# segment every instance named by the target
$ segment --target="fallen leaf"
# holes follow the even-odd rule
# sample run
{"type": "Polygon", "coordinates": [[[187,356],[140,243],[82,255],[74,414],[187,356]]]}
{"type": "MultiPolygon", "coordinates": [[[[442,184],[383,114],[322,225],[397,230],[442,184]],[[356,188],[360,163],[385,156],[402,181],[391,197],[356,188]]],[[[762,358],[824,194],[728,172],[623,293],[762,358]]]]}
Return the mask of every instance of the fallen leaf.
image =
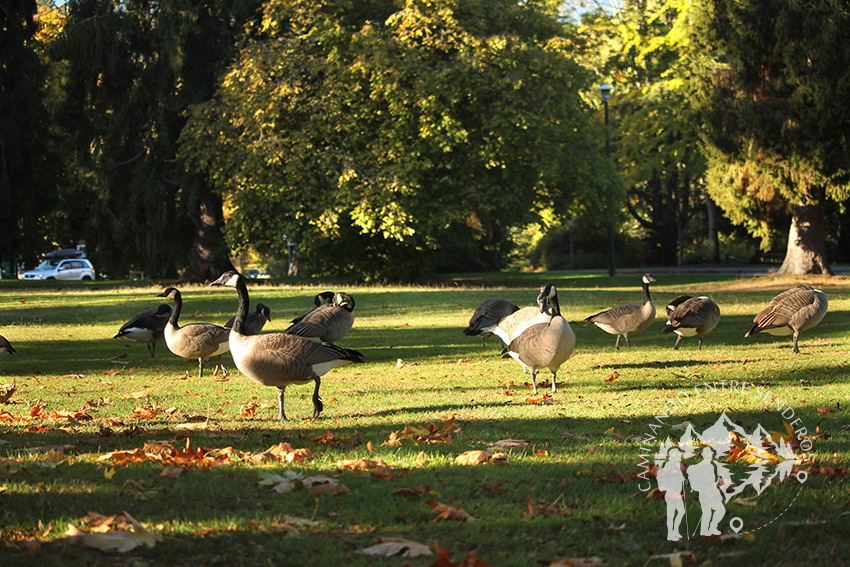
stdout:
{"type": "Polygon", "coordinates": [[[617,380],[620,376],[619,372],[614,371],[607,377],[603,379],[603,383],[613,382],[613,381],[617,380]]]}
{"type": "Polygon", "coordinates": [[[404,487],[397,489],[392,493],[395,495],[401,495],[405,496],[412,495],[418,495],[430,493],[434,488],[430,485],[423,485],[415,487],[404,487]]]}
{"type": "Polygon", "coordinates": [[[120,515],[105,517],[95,514],[91,514],[86,517],[94,520],[94,527],[97,531],[93,533],[85,533],[72,524],[68,525],[67,537],[61,539],[71,544],[77,542],[85,546],[99,549],[103,551],[109,551],[125,553],[142,546],[147,547],[153,547],[158,538],[145,529],[141,524],[124,511],[120,515]],[[113,531],[103,531],[105,526],[106,530],[112,527],[119,528],[113,531]]]}
{"type": "Polygon", "coordinates": [[[526,447],[530,446],[529,445],[529,441],[522,439],[506,439],[497,441],[494,445],[495,445],[501,448],[526,447]]]}
{"type": "Polygon", "coordinates": [[[314,496],[327,495],[334,495],[343,494],[349,492],[348,488],[336,479],[324,476],[315,476],[305,478],[301,480],[303,486],[309,490],[314,496]]]}
{"type": "Polygon", "coordinates": [[[692,564],[697,562],[695,555],[689,551],[679,551],[674,553],[653,555],[646,562],[647,565],[659,559],[667,561],[670,567],[681,567],[686,564],[692,564]]]}
{"type": "Polygon", "coordinates": [[[433,555],[433,553],[427,545],[412,541],[398,538],[379,538],[369,547],[362,549],[361,553],[368,555],[387,557],[399,556],[406,557],[416,557],[428,555],[433,555]]]}
{"type": "Polygon", "coordinates": [[[0,385],[0,403],[7,403],[12,396],[16,390],[16,382],[12,382],[14,383],[0,385]]]}
{"type": "Polygon", "coordinates": [[[451,519],[452,520],[472,522],[476,519],[464,510],[459,508],[455,508],[441,503],[433,499],[426,502],[426,503],[436,515],[435,520],[451,519]]]}
{"type": "Polygon", "coordinates": [[[825,415],[833,412],[834,410],[830,408],[826,407],[818,407],[817,410],[820,415],[825,415]]]}
{"type": "Polygon", "coordinates": [[[600,567],[604,564],[601,558],[593,556],[592,557],[578,558],[557,557],[550,560],[549,567],[600,567]]]}
{"type": "Polygon", "coordinates": [[[538,398],[526,398],[526,402],[529,403],[544,403],[552,399],[552,396],[546,393],[544,393],[542,397],[538,398]]]}

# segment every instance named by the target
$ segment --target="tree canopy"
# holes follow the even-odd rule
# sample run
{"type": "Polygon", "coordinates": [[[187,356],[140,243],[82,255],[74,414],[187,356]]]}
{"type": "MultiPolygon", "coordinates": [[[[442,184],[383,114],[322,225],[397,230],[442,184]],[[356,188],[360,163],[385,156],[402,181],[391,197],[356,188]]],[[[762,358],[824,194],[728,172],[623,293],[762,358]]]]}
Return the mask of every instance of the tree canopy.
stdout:
{"type": "Polygon", "coordinates": [[[594,142],[582,93],[591,89],[591,76],[569,56],[573,45],[552,10],[540,3],[465,1],[407,1],[400,9],[392,2],[270,0],[212,101],[196,106],[182,140],[182,155],[192,167],[205,172],[227,200],[229,242],[237,247],[259,242],[280,250],[285,233],[298,241],[301,260],[315,273],[341,271],[369,278],[408,279],[423,276],[440,261],[440,250],[457,239],[477,243],[470,257],[502,255],[508,228],[528,221],[542,207],[564,210],[570,201],[592,210],[605,205],[597,172],[605,167],[594,142]]]}

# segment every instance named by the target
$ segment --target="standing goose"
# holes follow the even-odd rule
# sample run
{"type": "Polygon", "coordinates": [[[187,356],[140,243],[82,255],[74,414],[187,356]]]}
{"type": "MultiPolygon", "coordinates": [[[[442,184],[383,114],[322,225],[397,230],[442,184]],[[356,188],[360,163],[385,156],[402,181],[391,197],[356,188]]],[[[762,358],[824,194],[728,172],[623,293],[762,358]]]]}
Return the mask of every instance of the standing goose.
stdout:
{"type": "Polygon", "coordinates": [[[784,336],[793,335],[793,353],[799,353],[798,340],[800,333],[813,327],[820,323],[828,309],[828,300],[826,295],[821,289],[815,289],[808,285],[802,284],[797,287],[784,291],[772,299],[768,306],[754,317],[754,326],[745,334],[745,338],[763,332],[778,336],[784,336]]]}
{"type": "Polygon", "coordinates": [[[233,327],[229,336],[231,354],[238,369],[249,378],[260,384],[277,387],[279,403],[279,418],[285,420],[284,395],[286,387],[291,384],[315,383],[313,396],[314,418],[318,417],[323,409],[323,404],[319,395],[320,377],[333,368],[351,362],[364,362],[363,355],[357,351],[343,348],[327,342],[322,343],[285,333],[270,333],[258,335],[247,335],[242,332],[249,309],[249,296],[244,278],[237,272],[229,270],[209,285],[234,287],[238,294],[238,307],[233,327]]]}
{"type": "Polygon", "coordinates": [[[228,351],[228,336],[229,330],[221,326],[209,323],[193,323],[180,327],[178,321],[182,308],[182,297],[180,291],[173,287],[169,287],[157,296],[172,299],[175,304],[164,330],[164,334],[166,345],[173,354],[188,359],[197,359],[199,367],[199,378],[203,376],[203,368],[204,360],[213,356],[219,356],[228,351]]]}
{"type": "Polygon", "coordinates": [[[155,348],[157,343],[164,340],[164,329],[172,312],[172,306],[167,304],[161,304],[156,308],[146,309],[138,313],[120,328],[118,332],[113,338],[126,338],[141,343],[145,343],[152,359],[155,355],[155,348]]]}
{"type": "MultiPolygon", "coordinates": [[[[270,310],[264,303],[258,303],[254,312],[249,312],[246,321],[243,332],[248,335],[252,335],[259,334],[267,321],[271,322],[270,314],[270,310]]],[[[232,328],[235,321],[235,315],[224,325],[225,328],[230,329],[232,328]]]]}
{"type": "Polygon", "coordinates": [[[482,346],[485,346],[485,339],[494,334],[491,330],[485,330],[485,328],[490,328],[496,325],[503,319],[519,310],[518,306],[508,300],[496,298],[486,299],[478,305],[469,321],[468,327],[463,331],[465,335],[470,336],[480,335],[482,339],[482,346]]]}
{"type": "Polygon", "coordinates": [[[569,324],[561,314],[556,287],[551,284],[545,284],[538,299],[541,305],[541,313],[548,312],[548,321],[531,325],[512,340],[506,349],[507,353],[526,367],[531,370],[534,395],[537,394],[536,380],[538,371],[543,368],[548,368],[551,373],[551,392],[556,394],[556,374],[560,367],[572,354],[575,348],[576,338],[569,324]],[[544,305],[544,301],[549,303],[549,309],[544,305]]]}
{"type": "Polygon", "coordinates": [[[355,317],[353,310],[355,306],[355,302],[352,296],[346,293],[335,293],[331,303],[319,306],[303,316],[300,321],[290,326],[285,332],[289,334],[326,342],[335,342],[341,340],[352,327],[355,317]]]}
{"type": "Polygon", "coordinates": [[[13,355],[16,351],[9,342],[6,338],[0,335],[0,349],[9,353],[13,355]]]}
{"type": "Polygon", "coordinates": [[[618,350],[621,336],[625,338],[626,347],[630,347],[629,340],[629,335],[644,331],[650,326],[655,316],[656,309],[650,297],[649,284],[656,281],[650,274],[645,274],[642,278],[642,285],[644,300],[643,305],[633,304],[624,304],[616,306],[606,311],[588,317],[582,322],[586,326],[594,324],[607,333],[617,335],[614,349],[618,350]]]}
{"type": "Polygon", "coordinates": [[[330,291],[326,291],[320,293],[315,296],[314,301],[314,308],[294,318],[289,322],[292,324],[296,324],[302,320],[313,311],[323,305],[331,303],[335,294],[330,291]]]}
{"type": "Polygon", "coordinates": [[[667,333],[674,332],[678,335],[673,350],[677,350],[682,337],[691,337],[695,335],[699,337],[699,349],[701,350],[705,335],[716,327],[720,319],[720,311],[718,305],[707,296],[695,297],[685,295],[675,298],[667,307],[668,321],[660,331],[667,333]]]}

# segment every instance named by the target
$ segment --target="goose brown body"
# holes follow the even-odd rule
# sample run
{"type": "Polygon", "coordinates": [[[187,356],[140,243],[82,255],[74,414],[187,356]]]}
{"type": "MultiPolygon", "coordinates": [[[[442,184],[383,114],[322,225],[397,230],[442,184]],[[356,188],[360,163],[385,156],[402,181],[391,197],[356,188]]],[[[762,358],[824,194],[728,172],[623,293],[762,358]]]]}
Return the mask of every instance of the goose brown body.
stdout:
{"type": "Polygon", "coordinates": [[[774,297],[766,308],[757,314],[753,320],[755,325],[743,336],[748,337],[762,332],[778,336],[793,335],[793,353],[799,353],[798,342],[800,333],[819,324],[827,312],[828,308],[828,300],[826,294],[821,290],[804,284],[785,291],[774,297]]]}
{"type": "Polygon", "coordinates": [[[164,336],[167,347],[173,354],[188,359],[197,359],[199,366],[199,378],[203,376],[204,359],[216,356],[220,356],[228,351],[228,340],[229,330],[221,326],[210,323],[193,323],[183,326],[179,326],[179,319],[182,309],[182,294],[174,287],[165,289],[158,297],[166,297],[174,300],[174,307],[164,329],[164,336]]]}
{"type": "Polygon", "coordinates": [[[319,306],[304,315],[299,321],[288,328],[285,333],[310,339],[328,342],[335,342],[343,339],[353,325],[355,317],[353,312],[355,304],[354,298],[350,294],[344,293],[336,293],[333,297],[331,303],[319,306]]]}
{"type": "Polygon", "coordinates": [[[674,332],[678,335],[673,349],[678,349],[682,337],[699,336],[699,349],[701,349],[705,335],[716,327],[720,319],[720,310],[718,305],[710,298],[706,296],[696,297],[680,296],[668,305],[668,321],[660,331],[667,333],[674,332]]]}
{"type": "Polygon", "coordinates": [[[650,295],[649,284],[656,280],[649,274],[645,274],[642,279],[642,286],[644,298],[644,304],[623,304],[588,317],[582,322],[586,326],[592,324],[606,332],[617,336],[615,347],[618,351],[621,335],[625,340],[626,346],[630,348],[629,335],[639,333],[647,329],[652,323],[655,317],[656,309],[650,295]]]}
{"type": "MultiPolygon", "coordinates": [[[[244,334],[252,335],[261,333],[265,323],[271,321],[270,314],[270,309],[262,303],[258,303],[256,307],[255,311],[248,313],[243,331],[244,334]]],[[[225,328],[230,329],[232,328],[235,320],[235,315],[224,325],[225,328]]]]}
{"type": "Polygon", "coordinates": [[[120,328],[118,332],[113,338],[124,338],[146,344],[151,358],[155,356],[156,343],[164,341],[164,329],[172,312],[172,306],[167,304],[161,304],[156,308],[146,309],[138,313],[120,328]]]}
{"type": "Polygon", "coordinates": [[[258,335],[245,335],[243,329],[249,306],[249,296],[244,278],[236,272],[225,273],[210,285],[233,287],[237,290],[239,301],[234,324],[229,334],[230,352],[238,369],[250,379],[262,385],[276,387],[278,394],[280,420],[286,419],[284,404],[285,389],[292,384],[315,383],[313,397],[314,417],[318,417],[323,409],[323,404],[319,395],[320,377],[335,367],[352,362],[363,362],[362,354],[357,351],[340,347],[330,343],[313,341],[299,336],[283,333],[270,333],[258,335]]]}

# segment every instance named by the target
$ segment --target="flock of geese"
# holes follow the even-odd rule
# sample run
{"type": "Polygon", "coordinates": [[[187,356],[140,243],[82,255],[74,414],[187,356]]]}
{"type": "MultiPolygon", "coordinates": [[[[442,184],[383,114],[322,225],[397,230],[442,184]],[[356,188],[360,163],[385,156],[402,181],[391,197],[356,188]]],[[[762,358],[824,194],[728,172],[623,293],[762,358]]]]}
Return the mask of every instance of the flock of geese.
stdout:
{"type": "MultiPolygon", "coordinates": [[[[179,325],[183,302],[180,290],[170,286],[157,296],[170,299],[174,306],[166,303],[139,313],[121,327],[115,338],[125,338],[146,344],[150,355],[154,357],[156,344],[163,341],[172,353],[185,359],[198,361],[198,378],[203,377],[204,360],[230,352],[237,368],[249,378],[262,385],[275,387],[278,393],[280,420],[286,419],[283,396],[288,385],[314,382],[313,417],[318,417],[324,407],[319,392],[322,375],[339,365],[365,361],[361,352],[336,345],[351,329],[354,321],[355,298],[346,293],[322,292],[314,298],[314,308],[295,318],[284,332],[261,333],[265,323],[271,320],[270,309],[260,302],[252,312],[245,278],[236,271],[227,271],[209,285],[235,288],[238,299],[237,313],[224,325],[201,322],[179,325]]],[[[537,394],[537,373],[545,369],[550,372],[552,393],[556,393],[556,373],[575,351],[576,338],[570,324],[561,313],[557,290],[552,283],[541,285],[536,306],[521,308],[508,300],[497,298],[486,299],[476,308],[464,333],[471,336],[482,336],[482,345],[487,337],[495,335],[505,344],[503,354],[516,360],[532,376],[533,392],[537,394]]],[[[817,325],[827,313],[828,301],[825,292],[807,285],[801,285],[778,294],[754,319],[754,326],[743,336],[748,337],[761,332],[782,336],[793,336],[793,352],[798,353],[799,334],[817,325]]],[[[621,336],[629,348],[629,336],[647,330],[657,314],[650,293],[650,286],[655,280],[649,273],[642,277],[643,303],[618,305],[572,324],[593,325],[616,337],[615,349],[619,349],[621,336]]],[[[698,336],[700,350],[706,335],[716,327],[720,319],[720,308],[710,297],[681,295],[670,302],[666,309],[668,319],[661,331],[677,333],[675,350],[683,337],[698,336]]],[[[0,351],[16,352],[8,340],[0,335],[0,351]]]]}

